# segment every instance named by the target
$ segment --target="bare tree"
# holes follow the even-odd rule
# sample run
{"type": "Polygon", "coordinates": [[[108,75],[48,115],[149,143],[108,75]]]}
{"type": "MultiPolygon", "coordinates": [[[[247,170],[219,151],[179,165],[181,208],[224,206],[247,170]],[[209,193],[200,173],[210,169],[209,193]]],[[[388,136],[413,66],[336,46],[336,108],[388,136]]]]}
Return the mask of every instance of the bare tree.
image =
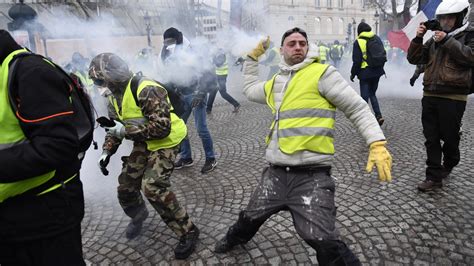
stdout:
{"type": "Polygon", "coordinates": [[[381,11],[382,15],[386,17],[391,18],[392,23],[392,29],[397,30],[403,27],[407,24],[411,17],[410,12],[411,7],[417,4],[419,2],[416,0],[369,0],[369,5],[376,8],[381,11]],[[401,12],[398,12],[396,8],[400,6],[404,6],[401,12]]]}

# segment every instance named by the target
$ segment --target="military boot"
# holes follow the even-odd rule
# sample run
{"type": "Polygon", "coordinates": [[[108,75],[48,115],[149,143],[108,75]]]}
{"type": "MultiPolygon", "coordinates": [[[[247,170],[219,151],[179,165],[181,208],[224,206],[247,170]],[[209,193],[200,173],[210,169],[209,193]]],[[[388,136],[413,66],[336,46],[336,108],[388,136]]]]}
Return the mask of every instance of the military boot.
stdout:
{"type": "Polygon", "coordinates": [[[442,186],[442,181],[438,181],[428,180],[424,180],[424,181],[418,184],[418,190],[422,192],[432,191],[433,190],[437,188],[441,188],[442,186]]]}
{"type": "Polygon", "coordinates": [[[237,243],[233,243],[228,240],[227,235],[224,236],[224,237],[215,244],[214,251],[217,253],[225,253],[231,250],[236,244],[237,243]]]}
{"type": "Polygon", "coordinates": [[[174,251],[176,260],[177,259],[181,259],[180,260],[188,258],[192,253],[195,249],[196,245],[197,244],[200,232],[198,228],[194,225],[193,225],[192,229],[186,233],[187,234],[182,235],[177,246],[174,251]]]}
{"type": "Polygon", "coordinates": [[[132,239],[136,237],[140,234],[142,228],[143,222],[148,216],[148,212],[146,208],[147,207],[142,207],[132,219],[128,225],[126,229],[126,235],[127,239],[132,239]]]}

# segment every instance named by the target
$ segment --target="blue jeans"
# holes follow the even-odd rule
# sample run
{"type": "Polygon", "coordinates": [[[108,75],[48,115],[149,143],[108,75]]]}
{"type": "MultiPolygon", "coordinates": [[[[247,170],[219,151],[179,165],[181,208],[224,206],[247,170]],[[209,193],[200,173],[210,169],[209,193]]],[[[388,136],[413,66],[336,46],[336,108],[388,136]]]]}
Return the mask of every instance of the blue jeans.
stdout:
{"type": "MultiPolygon", "coordinates": [[[[181,118],[187,123],[187,121],[192,111],[195,120],[195,124],[198,134],[201,139],[205,153],[206,159],[214,159],[215,157],[213,146],[213,142],[209,131],[207,126],[206,115],[206,99],[197,106],[193,108],[191,107],[191,103],[194,96],[192,93],[188,95],[183,95],[184,107],[184,112],[181,118]]],[[[192,159],[191,147],[190,142],[188,136],[182,141],[180,151],[180,155],[182,159],[192,159]]]]}
{"type": "Polygon", "coordinates": [[[212,111],[213,104],[215,100],[218,91],[224,99],[235,107],[241,106],[240,105],[232,96],[227,93],[226,89],[226,85],[227,75],[217,75],[217,77],[218,89],[215,90],[209,93],[209,96],[207,104],[207,111],[210,112],[212,111]]]}
{"type": "Polygon", "coordinates": [[[382,117],[378,101],[376,96],[376,92],[378,88],[378,85],[380,77],[378,77],[374,78],[364,79],[360,80],[360,87],[361,97],[368,103],[370,102],[376,118],[382,117]]]}

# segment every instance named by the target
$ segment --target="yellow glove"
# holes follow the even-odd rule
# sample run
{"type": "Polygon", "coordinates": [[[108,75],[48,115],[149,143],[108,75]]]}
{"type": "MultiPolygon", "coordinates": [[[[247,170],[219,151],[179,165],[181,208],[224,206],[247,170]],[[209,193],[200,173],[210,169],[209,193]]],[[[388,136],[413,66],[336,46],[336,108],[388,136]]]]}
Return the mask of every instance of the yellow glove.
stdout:
{"type": "Polygon", "coordinates": [[[256,61],[258,61],[258,57],[264,54],[266,49],[269,47],[270,43],[270,38],[268,35],[267,38],[259,42],[257,46],[248,54],[249,57],[256,61]]]}
{"type": "Polygon", "coordinates": [[[392,157],[388,151],[385,147],[386,141],[376,141],[371,143],[366,171],[371,174],[374,164],[376,166],[380,181],[385,181],[390,182],[392,179],[391,173],[392,161],[392,157]]]}

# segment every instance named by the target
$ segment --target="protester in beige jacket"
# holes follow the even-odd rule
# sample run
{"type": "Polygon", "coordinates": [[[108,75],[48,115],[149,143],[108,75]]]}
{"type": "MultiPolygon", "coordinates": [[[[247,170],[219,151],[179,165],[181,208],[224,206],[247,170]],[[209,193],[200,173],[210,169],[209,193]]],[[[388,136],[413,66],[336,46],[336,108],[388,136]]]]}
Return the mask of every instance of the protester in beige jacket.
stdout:
{"type": "Polygon", "coordinates": [[[376,120],[365,101],[352,89],[334,67],[319,63],[317,47],[309,47],[306,33],[297,27],[285,32],[282,38],[280,71],[270,81],[262,82],[258,79],[258,57],[264,53],[269,40],[263,41],[249,54],[244,66],[244,93],[249,100],[261,103],[267,103],[272,110],[274,118],[267,141],[266,158],[270,165],[263,171],[262,178],[253,194],[246,209],[240,213],[238,221],[230,227],[226,235],[215,245],[215,252],[222,253],[231,250],[234,246],[248,242],[256,233],[261,225],[272,215],[282,210],[291,211],[297,233],[312,247],[317,251],[317,258],[320,265],[360,265],[359,260],[341,240],[335,227],[336,211],[334,199],[335,185],[330,173],[331,163],[334,153],[334,125],[337,107],[352,121],[370,147],[369,161],[367,167],[369,173],[376,164],[381,181],[391,181],[391,157],[385,147],[385,138],[376,120]]]}

